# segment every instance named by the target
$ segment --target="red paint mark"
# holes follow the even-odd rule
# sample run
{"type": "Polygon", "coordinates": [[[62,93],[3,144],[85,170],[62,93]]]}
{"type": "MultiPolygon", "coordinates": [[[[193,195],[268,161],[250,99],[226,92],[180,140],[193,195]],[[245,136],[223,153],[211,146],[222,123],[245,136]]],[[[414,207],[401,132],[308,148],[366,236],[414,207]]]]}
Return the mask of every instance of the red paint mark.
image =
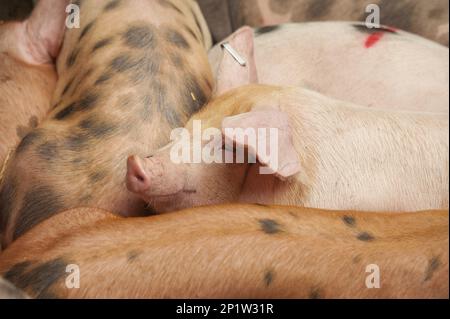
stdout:
{"type": "Polygon", "coordinates": [[[396,28],[390,27],[385,27],[378,32],[375,32],[367,37],[365,44],[366,49],[367,48],[370,48],[374,46],[377,42],[379,42],[386,32],[392,33],[396,33],[398,31],[396,28]]]}
{"type": "Polygon", "coordinates": [[[366,48],[370,48],[375,45],[378,41],[380,41],[383,36],[384,36],[384,32],[377,32],[368,36],[366,40],[365,45],[366,48]]]}

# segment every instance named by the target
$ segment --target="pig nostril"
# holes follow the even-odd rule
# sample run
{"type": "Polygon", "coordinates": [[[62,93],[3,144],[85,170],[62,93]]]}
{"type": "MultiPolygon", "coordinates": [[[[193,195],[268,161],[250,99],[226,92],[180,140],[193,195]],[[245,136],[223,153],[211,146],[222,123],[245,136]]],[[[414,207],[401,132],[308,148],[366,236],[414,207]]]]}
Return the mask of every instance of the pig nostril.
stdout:
{"type": "Polygon", "coordinates": [[[137,178],[140,182],[144,182],[145,180],[145,178],[141,175],[137,174],[139,175],[136,176],[137,178]]]}

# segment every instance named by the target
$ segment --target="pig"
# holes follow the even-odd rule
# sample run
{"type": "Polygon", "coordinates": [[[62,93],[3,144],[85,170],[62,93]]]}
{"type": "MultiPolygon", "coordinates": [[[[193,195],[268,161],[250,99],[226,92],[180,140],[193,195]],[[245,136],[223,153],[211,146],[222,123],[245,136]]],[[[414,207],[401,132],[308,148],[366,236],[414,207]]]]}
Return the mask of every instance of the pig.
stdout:
{"type": "Polygon", "coordinates": [[[0,132],[0,171],[9,152],[14,149],[24,136],[32,129],[37,127],[51,109],[51,99],[55,88],[57,76],[54,61],[58,54],[62,41],[65,25],[65,9],[69,1],[61,1],[41,0],[29,18],[22,22],[10,22],[2,23],[0,27],[0,117],[1,121],[0,132]],[[51,20],[52,16],[58,16],[51,20]]]}
{"type": "Polygon", "coordinates": [[[413,0],[285,0],[198,0],[209,26],[215,42],[219,42],[242,26],[247,25],[254,27],[260,27],[292,22],[337,21],[347,21],[372,22],[373,13],[379,9],[380,23],[414,33],[448,46],[449,40],[449,2],[445,0],[433,0],[429,1],[413,0]],[[379,6],[374,12],[373,5],[379,6]]]}
{"type": "Polygon", "coordinates": [[[146,204],[137,196],[127,191],[123,178],[126,172],[126,159],[131,154],[146,155],[169,141],[169,134],[172,128],[182,126],[194,112],[198,111],[209,98],[214,84],[206,52],[211,44],[211,37],[197,4],[192,0],[117,0],[89,1],[76,1],[79,6],[81,28],[68,29],[57,61],[58,81],[53,100],[55,107],[44,122],[26,136],[18,146],[7,167],[0,193],[0,211],[3,216],[3,242],[5,247],[14,240],[50,216],[71,208],[82,207],[97,207],[127,216],[139,216],[153,213],[146,209],[146,204]]]}
{"type": "Polygon", "coordinates": [[[448,237],[448,211],[430,211],[400,214],[330,211],[317,210],[306,208],[251,205],[226,205],[190,209],[172,214],[137,218],[124,218],[103,210],[88,208],[82,208],[61,213],[45,221],[14,242],[0,257],[0,274],[34,298],[295,298],[448,298],[448,237]],[[378,268],[381,278],[379,289],[369,289],[367,283],[378,268]],[[80,280],[78,289],[69,289],[77,284],[77,273],[80,280]]]}
{"type": "Polygon", "coordinates": [[[330,98],[313,91],[297,87],[275,87],[255,84],[227,92],[227,90],[258,81],[253,57],[253,47],[248,45],[251,33],[244,31],[231,43],[247,60],[245,67],[235,62],[231,55],[226,54],[220,64],[216,97],[201,111],[193,116],[184,130],[172,132],[172,142],[144,159],[137,155],[128,157],[127,188],[147,201],[152,209],[161,213],[197,206],[238,202],[302,206],[324,209],[378,211],[413,211],[433,209],[448,209],[449,201],[449,154],[449,120],[447,114],[427,112],[411,112],[369,108],[330,98]],[[264,136],[257,135],[252,143],[250,135],[239,138],[234,129],[250,129],[264,129],[264,136]],[[276,141],[259,146],[271,129],[277,129],[276,141]],[[213,160],[191,156],[196,144],[202,154],[213,154],[213,160]],[[237,161],[238,150],[248,149],[247,159],[237,161]],[[186,153],[187,157],[180,158],[179,153],[186,153]]]}
{"type": "Polygon", "coordinates": [[[1,278],[0,279],[0,299],[26,299],[28,298],[25,294],[10,283],[5,280],[1,278]]]}
{"type": "MultiPolygon", "coordinates": [[[[448,48],[411,34],[386,27],[375,29],[368,29],[364,24],[343,22],[318,22],[316,23],[290,24],[270,28],[256,29],[255,34],[254,51],[259,83],[272,85],[305,87],[333,98],[350,102],[363,106],[390,109],[449,113],[449,52],[448,48]]],[[[221,46],[217,45],[209,52],[210,62],[216,76],[223,54],[221,46]]],[[[242,28],[225,41],[231,41],[244,32],[252,32],[246,28],[242,28]]]]}
{"type": "MultiPolygon", "coordinates": [[[[58,54],[61,46],[65,26],[64,22],[65,6],[70,1],[63,1],[41,0],[35,8],[30,17],[24,21],[1,23],[0,28],[0,117],[1,121],[0,130],[0,185],[3,180],[5,169],[13,151],[25,135],[38,126],[50,111],[52,106],[51,101],[56,85],[57,74],[54,61],[58,54]],[[53,16],[58,17],[52,20],[53,16]]],[[[7,199],[0,198],[0,206],[5,205],[2,201],[7,199]]],[[[2,218],[2,213],[0,208],[0,225],[2,218]]]]}

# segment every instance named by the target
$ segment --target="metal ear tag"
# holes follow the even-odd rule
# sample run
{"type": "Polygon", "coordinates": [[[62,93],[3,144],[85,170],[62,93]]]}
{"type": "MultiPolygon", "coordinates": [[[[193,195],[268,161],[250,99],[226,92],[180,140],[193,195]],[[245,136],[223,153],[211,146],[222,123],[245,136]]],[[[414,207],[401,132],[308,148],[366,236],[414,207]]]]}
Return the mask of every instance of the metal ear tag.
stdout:
{"type": "Polygon", "coordinates": [[[240,65],[245,67],[247,64],[246,60],[231,46],[228,42],[225,42],[221,44],[221,47],[227,51],[240,65]]]}

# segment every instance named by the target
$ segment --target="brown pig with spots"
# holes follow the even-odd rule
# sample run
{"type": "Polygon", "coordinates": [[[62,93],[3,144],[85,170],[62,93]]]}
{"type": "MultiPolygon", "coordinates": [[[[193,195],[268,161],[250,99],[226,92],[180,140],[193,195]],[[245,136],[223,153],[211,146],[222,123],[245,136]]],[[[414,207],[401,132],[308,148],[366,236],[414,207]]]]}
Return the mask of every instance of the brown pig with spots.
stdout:
{"type": "Polygon", "coordinates": [[[2,216],[3,244],[8,244],[47,218],[64,210],[80,206],[97,207],[127,216],[147,214],[146,205],[138,196],[127,191],[123,177],[126,173],[126,159],[131,154],[145,155],[169,142],[171,128],[183,126],[190,116],[201,108],[211,94],[213,81],[206,53],[211,44],[211,38],[206,24],[196,2],[192,0],[83,0],[74,2],[79,6],[81,28],[68,29],[57,62],[59,79],[53,101],[54,109],[46,120],[24,138],[9,162],[0,189],[0,212],[2,216]]]}
{"type": "Polygon", "coordinates": [[[61,0],[40,0],[29,18],[21,22],[0,22],[0,156],[0,172],[8,155],[28,132],[37,127],[51,109],[51,100],[56,84],[56,71],[54,63],[60,49],[64,33],[65,9],[69,1],[61,0]]]}
{"type": "Polygon", "coordinates": [[[81,209],[62,213],[45,221],[16,241],[0,257],[0,274],[5,278],[34,298],[323,298],[449,298],[448,240],[448,211],[431,211],[399,214],[323,211],[304,208],[251,205],[231,205],[191,209],[167,215],[142,218],[121,218],[98,209],[81,209]],[[75,284],[79,273],[79,289],[72,289],[66,283],[75,284]]]}
{"type": "MultiPolygon", "coordinates": [[[[183,131],[173,131],[172,142],[147,158],[132,156],[128,161],[127,185],[129,190],[142,197],[158,212],[168,212],[178,209],[204,205],[236,202],[303,206],[325,209],[401,212],[434,209],[448,209],[449,201],[449,157],[449,116],[441,113],[411,112],[369,108],[329,98],[304,88],[254,85],[228,92],[212,100],[205,109],[193,116],[183,131]]],[[[231,88],[258,81],[248,31],[243,33],[229,43],[246,58],[247,64],[243,68],[229,54],[225,53],[219,67],[218,95],[231,88]]]]}
{"type": "Polygon", "coordinates": [[[414,33],[448,46],[449,36],[449,2],[445,0],[342,0],[197,0],[200,5],[209,25],[215,41],[219,42],[242,26],[246,25],[254,27],[259,27],[290,22],[337,21],[355,21],[364,22],[373,12],[370,5],[377,5],[379,9],[380,23],[414,33]]]}
{"type": "MultiPolygon", "coordinates": [[[[259,83],[263,84],[304,87],[318,92],[329,97],[354,103],[363,106],[393,110],[404,110],[449,113],[449,49],[441,45],[411,34],[383,26],[379,28],[369,29],[362,23],[334,22],[318,22],[316,23],[290,24],[257,29],[254,38],[254,54],[259,83]]],[[[219,44],[208,53],[214,73],[217,75],[224,52],[219,44]]],[[[250,28],[244,27],[224,41],[229,42],[245,33],[251,33],[250,28]]],[[[252,41],[249,34],[247,42],[252,41]]]]}

